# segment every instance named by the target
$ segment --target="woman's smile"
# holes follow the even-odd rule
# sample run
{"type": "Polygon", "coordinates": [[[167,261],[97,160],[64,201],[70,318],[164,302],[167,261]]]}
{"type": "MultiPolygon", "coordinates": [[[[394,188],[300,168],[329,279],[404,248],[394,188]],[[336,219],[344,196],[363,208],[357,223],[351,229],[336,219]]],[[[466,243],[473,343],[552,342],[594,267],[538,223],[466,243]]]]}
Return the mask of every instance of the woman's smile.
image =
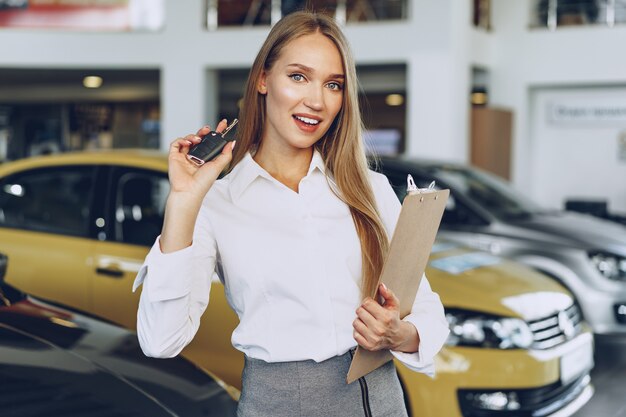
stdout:
{"type": "Polygon", "coordinates": [[[293,118],[296,124],[303,132],[310,133],[314,133],[319,127],[322,119],[316,116],[299,114],[294,114],[293,118]]]}

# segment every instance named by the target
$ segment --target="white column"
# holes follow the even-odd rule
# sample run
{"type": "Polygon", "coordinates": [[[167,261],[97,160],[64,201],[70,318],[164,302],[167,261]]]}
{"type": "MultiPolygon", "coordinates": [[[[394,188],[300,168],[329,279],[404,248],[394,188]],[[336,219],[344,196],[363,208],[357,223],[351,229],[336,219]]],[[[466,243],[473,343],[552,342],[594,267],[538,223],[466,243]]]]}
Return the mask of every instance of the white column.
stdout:
{"type": "MultiPolygon", "coordinates": [[[[165,29],[167,36],[164,42],[159,47],[163,52],[163,61],[161,69],[160,91],[161,99],[161,140],[160,149],[167,150],[174,139],[190,133],[194,133],[202,126],[207,123],[205,111],[205,73],[202,60],[198,58],[205,52],[199,45],[198,40],[206,34],[203,28],[205,15],[202,11],[202,2],[197,0],[191,2],[166,0],[166,15],[165,29]]],[[[210,44],[206,44],[206,48],[210,49],[210,44]]]]}
{"type": "Polygon", "coordinates": [[[532,71],[534,60],[529,60],[525,39],[529,36],[528,24],[531,20],[531,8],[524,2],[511,2],[504,0],[494,0],[492,4],[492,17],[494,29],[497,35],[496,42],[498,65],[491,71],[489,96],[490,104],[494,106],[499,106],[514,109],[511,154],[511,180],[518,189],[528,190],[538,185],[533,183],[530,173],[530,148],[529,131],[528,96],[528,72],[532,71]]]}
{"type": "Polygon", "coordinates": [[[210,125],[213,129],[216,125],[223,116],[220,112],[219,105],[219,96],[218,71],[214,69],[205,71],[205,78],[204,99],[205,107],[204,116],[205,123],[210,125]]]}
{"type": "Polygon", "coordinates": [[[410,156],[437,159],[453,160],[463,162],[467,161],[467,137],[469,73],[468,47],[467,34],[469,27],[470,6],[453,1],[418,0],[413,5],[411,25],[415,37],[413,47],[408,50],[410,54],[407,64],[407,139],[406,154],[410,156]]]}
{"type": "Polygon", "coordinates": [[[453,81],[451,67],[453,61],[447,54],[433,53],[412,56],[407,67],[407,145],[406,154],[414,157],[465,161],[465,144],[461,144],[458,136],[456,127],[459,123],[459,116],[455,106],[453,90],[456,86],[453,81]]]}
{"type": "Polygon", "coordinates": [[[195,132],[206,123],[204,110],[205,102],[205,74],[202,67],[197,63],[170,61],[161,70],[161,150],[167,150],[171,142],[178,137],[195,132]]]}

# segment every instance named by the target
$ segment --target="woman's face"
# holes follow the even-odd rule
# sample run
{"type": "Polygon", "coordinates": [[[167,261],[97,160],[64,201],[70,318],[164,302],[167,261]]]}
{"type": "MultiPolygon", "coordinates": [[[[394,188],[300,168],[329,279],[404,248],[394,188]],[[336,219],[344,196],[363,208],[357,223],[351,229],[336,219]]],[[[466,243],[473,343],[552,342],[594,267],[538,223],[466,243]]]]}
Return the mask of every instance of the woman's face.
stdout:
{"type": "Polygon", "coordinates": [[[309,148],[325,134],[341,108],[343,96],[344,74],[342,59],[336,46],[330,39],[319,33],[298,37],[286,45],[271,69],[263,73],[258,84],[258,92],[266,95],[266,120],[262,141],[272,141],[276,145],[302,149],[309,148]]]}

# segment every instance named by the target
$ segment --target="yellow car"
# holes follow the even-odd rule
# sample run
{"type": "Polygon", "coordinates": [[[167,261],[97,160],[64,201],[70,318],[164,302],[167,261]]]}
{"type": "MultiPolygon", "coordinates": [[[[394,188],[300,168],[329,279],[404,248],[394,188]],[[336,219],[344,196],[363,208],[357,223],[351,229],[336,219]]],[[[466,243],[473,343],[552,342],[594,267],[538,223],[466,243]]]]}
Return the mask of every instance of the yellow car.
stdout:
{"type": "MultiPolygon", "coordinates": [[[[432,287],[442,297],[452,334],[436,358],[437,375],[433,380],[396,363],[411,415],[427,417],[482,416],[569,416],[587,402],[593,391],[589,377],[593,361],[592,338],[571,295],[560,285],[540,274],[515,263],[446,242],[438,242],[433,249],[427,272],[432,287]]],[[[22,160],[0,166],[0,251],[9,256],[8,282],[38,297],[93,313],[130,328],[135,328],[138,295],[130,292],[133,280],[150,246],[160,231],[165,200],[169,189],[166,155],[149,151],[119,151],[66,154],[22,160]]],[[[239,321],[226,302],[221,282],[215,279],[211,291],[211,300],[198,334],[182,355],[239,388],[244,356],[230,345],[230,336],[239,321]]]]}

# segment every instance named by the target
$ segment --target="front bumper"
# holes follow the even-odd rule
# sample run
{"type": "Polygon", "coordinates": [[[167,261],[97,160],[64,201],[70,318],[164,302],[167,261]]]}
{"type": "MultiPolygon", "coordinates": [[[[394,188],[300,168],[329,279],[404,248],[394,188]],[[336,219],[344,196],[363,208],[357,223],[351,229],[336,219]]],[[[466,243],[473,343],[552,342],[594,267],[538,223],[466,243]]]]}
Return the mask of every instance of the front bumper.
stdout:
{"type": "Polygon", "coordinates": [[[544,417],[569,416],[575,412],[591,398],[593,391],[588,373],[567,384],[563,384],[559,381],[547,386],[536,388],[505,390],[458,390],[458,399],[462,416],[467,417],[492,417],[496,416],[509,417],[544,417]],[[502,410],[490,409],[495,408],[506,408],[502,410]]]}
{"type": "Polygon", "coordinates": [[[583,406],[592,397],[593,389],[590,383],[589,372],[594,362],[586,365],[580,363],[592,353],[593,337],[586,331],[573,339],[554,348],[540,351],[520,350],[503,350],[462,347],[445,347],[435,358],[437,374],[434,379],[412,371],[396,362],[399,374],[409,403],[410,415],[424,417],[473,417],[496,416],[537,417],[567,417],[583,406]],[[498,404],[505,404],[504,408],[498,409],[498,404]],[[475,401],[482,394],[483,401],[475,401]],[[503,393],[489,396],[484,394],[503,393]]]}

